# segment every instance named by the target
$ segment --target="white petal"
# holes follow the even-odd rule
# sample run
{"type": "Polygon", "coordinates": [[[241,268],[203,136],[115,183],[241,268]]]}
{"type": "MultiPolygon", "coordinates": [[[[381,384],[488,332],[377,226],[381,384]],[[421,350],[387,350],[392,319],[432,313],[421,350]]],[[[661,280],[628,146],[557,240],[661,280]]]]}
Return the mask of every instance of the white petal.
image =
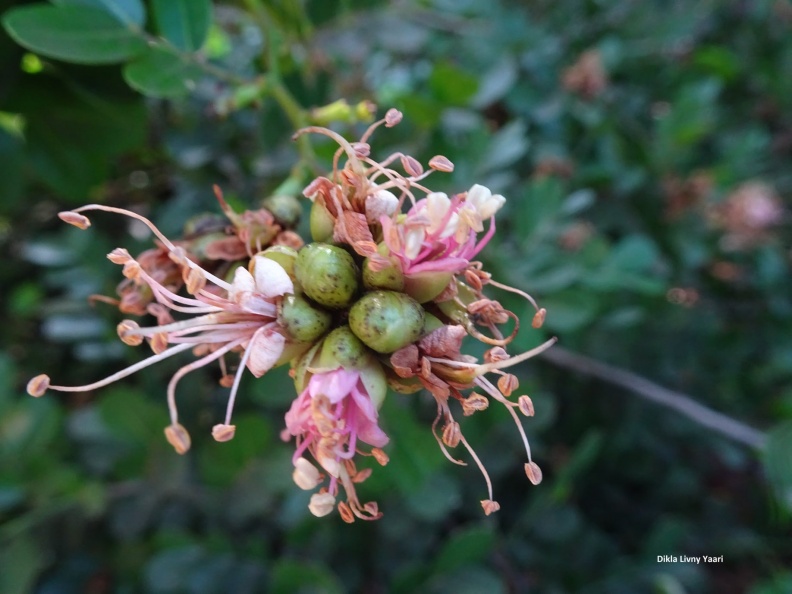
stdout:
{"type": "Polygon", "coordinates": [[[446,215],[451,203],[451,201],[445,193],[438,192],[434,192],[427,195],[426,199],[427,211],[428,216],[434,225],[439,225],[442,220],[446,215]]]}
{"type": "Polygon", "coordinates": [[[499,194],[490,196],[492,197],[479,209],[479,213],[483,219],[488,219],[494,215],[505,203],[505,197],[499,194]]]}
{"type": "Polygon", "coordinates": [[[266,297],[270,298],[294,292],[294,288],[293,283],[288,274],[279,264],[272,260],[263,256],[255,256],[253,260],[253,271],[255,278],[255,283],[256,291],[266,297]]]}
{"type": "Polygon", "coordinates": [[[425,235],[423,228],[415,228],[407,231],[405,239],[405,256],[410,259],[413,259],[417,257],[420,251],[425,235]]]}
{"type": "Polygon", "coordinates": [[[243,265],[236,268],[233,282],[229,291],[229,300],[239,303],[241,296],[255,290],[255,282],[253,277],[243,265]]]}
{"type": "Polygon", "coordinates": [[[278,360],[283,352],[286,338],[275,330],[267,331],[265,330],[254,335],[247,347],[248,354],[247,367],[255,377],[260,377],[272,368],[278,360]]]}
{"type": "Polygon", "coordinates": [[[486,187],[475,183],[468,192],[466,198],[466,202],[474,206],[478,211],[482,205],[488,201],[491,196],[491,191],[486,187]]]}

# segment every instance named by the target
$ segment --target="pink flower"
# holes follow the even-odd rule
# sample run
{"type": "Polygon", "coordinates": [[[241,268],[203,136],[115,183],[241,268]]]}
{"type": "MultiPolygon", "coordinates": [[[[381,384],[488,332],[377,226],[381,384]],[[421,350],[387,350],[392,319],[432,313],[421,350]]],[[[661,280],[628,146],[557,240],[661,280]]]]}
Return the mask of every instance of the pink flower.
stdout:
{"type": "Polygon", "coordinates": [[[337,505],[344,521],[354,521],[353,515],[363,519],[377,519],[381,515],[373,501],[362,506],[358,501],[353,483],[363,481],[371,471],[356,471],[353,459],[358,452],[358,441],[373,446],[372,454],[381,462],[386,458],[380,449],[390,440],[377,424],[377,406],[382,403],[372,401],[359,371],[340,367],[334,370],[318,372],[312,375],[307,386],[293,403],[285,417],[286,427],[282,437],[296,436],[297,447],[293,457],[295,482],[303,489],[313,489],[322,482],[322,475],[303,455],[307,450],[330,477],[329,486],[313,496],[309,508],[316,516],[323,516],[332,511],[340,482],[346,492],[348,501],[337,505]]]}
{"type": "Polygon", "coordinates": [[[107,256],[111,261],[123,266],[123,275],[136,284],[149,287],[157,303],[158,325],[142,328],[133,320],[123,320],[117,328],[122,341],[135,347],[147,339],[155,354],[98,382],[83,386],[53,386],[46,375],[36,376],[28,385],[28,393],[39,397],[48,389],[67,392],[81,392],[99,388],[121,379],[162,360],[191,349],[199,358],[176,372],[169,383],[166,394],[172,423],[165,430],[166,437],[179,453],[185,453],[190,447],[189,434],[179,422],[174,392],[178,383],[186,374],[221,358],[230,351],[242,351],[240,364],[232,383],[225,422],[214,427],[213,435],[219,442],[233,438],[235,427],[230,424],[232,410],[243,370],[247,367],[255,377],[260,377],[277,363],[283,354],[287,340],[276,320],[278,303],[283,295],[294,292],[293,283],[284,269],[277,263],[263,256],[256,256],[251,260],[250,271],[241,266],[236,269],[233,282],[229,283],[213,275],[185,256],[184,250],[174,245],[147,219],[129,211],[100,205],[91,205],[61,215],[62,220],[86,229],[91,223],[79,211],[100,210],[122,214],[144,222],[157,236],[175,262],[181,267],[189,297],[176,294],[151,274],[124,249],[117,248],[107,256]],[[174,321],[171,312],[190,315],[185,319],[174,321]]]}

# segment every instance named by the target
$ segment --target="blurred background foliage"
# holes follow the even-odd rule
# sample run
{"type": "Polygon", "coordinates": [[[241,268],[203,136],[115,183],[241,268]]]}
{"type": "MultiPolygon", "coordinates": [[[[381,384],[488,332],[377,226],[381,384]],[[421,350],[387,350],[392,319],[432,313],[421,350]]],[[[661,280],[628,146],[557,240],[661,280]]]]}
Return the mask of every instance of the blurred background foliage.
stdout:
{"type": "MultiPolygon", "coordinates": [[[[787,1],[423,0],[402,1],[240,0],[55,0],[51,3],[0,0],[4,26],[0,36],[0,275],[2,312],[0,371],[0,591],[5,593],[442,592],[701,592],[792,593],[792,298],[788,196],[792,195],[792,7],[787,1]],[[549,312],[544,331],[522,330],[518,346],[530,348],[552,333],[562,347],[642,375],[765,432],[767,440],[750,447],[553,358],[534,359],[516,372],[536,403],[536,416],[524,423],[546,480],[534,488],[524,478],[519,442],[508,415],[496,409],[465,420],[467,432],[493,476],[502,511],[485,519],[478,504],[485,492],[478,473],[448,464],[431,438],[432,398],[391,394],[382,412],[391,462],[361,487],[386,513],[380,522],[345,525],[335,516],[317,520],[306,511],[307,496],[291,483],[290,447],[278,438],[294,390],[284,370],[244,384],[236,440],[218,445],[208,435],[225,401],[214,370],[182,382],[183,415],[196,443],[188,456],[178,457],[164,441],[164,386],[176,362],[96,393],[33,400],[23,395],[26,379],[45,370],[58,383],[86,383],[136,359],[114,336],[119,314],[110,306],[85,304],[90,293],[112,294],[120,276],[104,255],[118,245],[139,252],[151,244],[139,228],[99,215],[88,233],[58,223],[55,212],[94,200],[145,213],[173,236],[193,214],[218,210],[210,186],[217,182],[237,206],[254,207],[286,178],[302,154],[329,165],[330,143],[294,144],[293,130],[317,117],[308,110],[341,99],[403,110],[404,123],[374,135],[373,155],[403,150],[424,161],[440,152],[457,164],[453,174],[433,176],[436,189],[454,193],[479,182],[509,198],[496,238],[482,257],[498,279],[531,292],[549,312]],[[657,555],[723,556],[723,563],[706,565],[657,563],[657,555]]],[[[333,127],[354,138],[363,128],[352,115],[333,127]]],[[[521,302],[500,294],[506,306],[528,314],[521,302]]]]}

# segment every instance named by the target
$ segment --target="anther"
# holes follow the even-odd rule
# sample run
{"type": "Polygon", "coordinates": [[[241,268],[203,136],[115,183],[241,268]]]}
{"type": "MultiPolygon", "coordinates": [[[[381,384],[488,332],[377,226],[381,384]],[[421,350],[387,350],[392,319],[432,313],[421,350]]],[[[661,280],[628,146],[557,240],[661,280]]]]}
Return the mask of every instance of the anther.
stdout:
{"type": "Polygon", "coordinates": [[[384,118],[386,128],[392,127],[398,124],[402,120],[403,114],[395,108],[390,108],[386,113],[384,118]]]}
{"type": "Polygon", "coordinates": [[[525,464],[525,472],[528,478],[532,484],[537,485],[541,483],[543,477],[542,472],[540,468],[536,463],[531,461],[525,464]]]}
{"type": "Polygon", "coordinates": [[[215,440],[219,442],[225,442],[229,441],[234,438],[236,427],[237,426],[228,424],[216,424],[212,430],[212,435],[215,440]]]}
{"type": "Polygon", "coordinates": [[[428,164],[431,169],[442,172],[448,173],[453,172],[454,168],[454,164],[450,160],[445,157],[441,155],[433,156],[430,160],[428,164]]]}
{"type": "Polygon", "coordinates": [[[30,396],[39,397],[43,395],[47,390],[50,384],[50,379],[48,375],[44,374],[40,374],[30,380],[27,385],[27,392],[30,396]]]}
{"type": "Polygon", "coordinates": [[[139,334],[135,334],[140,328],[138,323],[132,320],[124,320],[117,325],[117,333],[122,342],[130,346],[139,346],[143,341],[143,337],[139,334]]]}
{"type": "Polygon", "coordinates": [[[509,397],[519,386],[519,382],[516,376],[512,374],[505,374],[499,378],[497,384],[499,389],[504,396],[509,397]]]}
{"type": "Polygon", "coordinates": [[[92,226],[90,221],[85,215],[70,211],[65,211],[58,213],[58,217],[63,221],[80,229],[84,230],[92,226]]]}
{"type": "Polygon", "coordinates": [[[385,466],[389,461],[389,457],[382,449],[378,448],[374,448],[370,451],[372,455],[375,459],[381,466],[385,466]]]}
{"type": "Polygon", "coordinates": [[[165,428],[164,433],[168,442],[172,445],[178,454],[185,454],[190,449],[191,441],[189,434],[185,428],[180,423],[175,423],[165,428]]]}
{"type": "Polygon", "coordinates": [[[319,493],[316,493],[312,496],[308,507],[310,512],[317,517],[322,517],[327,515],[332,512],[335,506],[335,497],[327,492],[323,492],[319,493]]]}
{"type": "Polygon", "coordinates": [[[546,315],[546,308],[542,308],[537,311],[532,320],[532,327],[538,329],[543,325],[546,315]]]}
{"type": "Polygon", "coordinates": [[[485,515],[489,516],[491,514],[499,510],[501,506],[496,501],[489,499],[481,500],[481,504],[484,511],[485,515]]]}
{"type": "Polygon", "coordinates": [[[521,395],[518,400],[518,406],[522,414],[526,416],[531,417],[535,415],[534,405],[531,398],[526,395],[521,395]]]}

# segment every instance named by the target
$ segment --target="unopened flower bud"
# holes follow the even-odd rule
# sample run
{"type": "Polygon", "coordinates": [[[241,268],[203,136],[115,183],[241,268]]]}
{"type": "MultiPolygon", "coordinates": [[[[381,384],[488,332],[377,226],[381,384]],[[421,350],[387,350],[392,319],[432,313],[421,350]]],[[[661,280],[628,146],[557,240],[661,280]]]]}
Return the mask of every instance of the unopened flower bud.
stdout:
{"type": "Polygon", "coordinates": [[[236,426],[227,424],[216,424],[212,430],[212,435],[215,440],[219,442],[225,442],[229,441],[233,438],[235,434],[236,426]]]}
{"type": "Polygon", "coordinates": [[[352,300],[358,288],[358,268],[351,256],[343,249],[332,245],[319,243],[313,243],[305,246],[299,251],[295,265],[296,276],[306,294],[312,299],[321,305],[331,308],[342,308],[347,306],[352,300]]]}
{"type": "Polygon", "coordinates": [[[537,485],[541,483],[543,477],[542,472],[540,468],[536,463],[531,461],[525,464],[525,472],[528,478],[532,484],[537,485]]]}
{"type": "Polygon", "coordinates": [[[70,211],[65,211],[58,213],[58,217],[63,221],[80,229],[84,230],[91,226],[90,220],[82,214],[70,211]]]}
{"type": "Polygon", "coordinates": [[[302,342],[313,342],[327,332],[332,321],[331,314],[313,305],[303,297],[298,295],[286,295],[283,299],[279,312],[278,322],[294,340],[302,342]]]}
{"type": "Polygon", "coordinates": [[[534,416],[535,412],[533,403],[531,398],[526,395],[521,395],[518,400],[518,405],[520,410],[523,415],[530,417],[534,416]]]}
{"type": "Polygon", "coordinates": [[[491,514],[499,510],[501,506],[496,501],[492,500],[482,500],[481,504],[484,511],[485,515],[489,516],[491,514]]]}
{"type": "Polygon", "coordinates": [[[140,328],[138,323],[132,320],[124,320],[117,325],[117,332],[119,337],[123,343],[132,346],[139,346],[143,341],[143,336],[137,333],[140,328]]]}
{"type": "Polygon", "coordinates": [[[180,424],[176,423],[165,428],[164,432],[167,440],[174,448],[178,454],[185,454],[190,449],[191,441],[188,431],[180,424]]]}
{"type": "Polygon", "coordinates": [[[46,392],[50,384],[50,379],[48,375],[44,374],[40,374],[31,379],[28,383],[26,388],[29,395],[35,397],[40,397],[46,392]]]}
{"type": "Polygon", "coordinates": [[[519,382],[516,376],[512,374],[505,374],[499,378],[497,384],[499,389],[504,396],[509,397],[519,386],[519,382]]]}
{"type": "Polygon", "coordinates": [[[310,512],[317,517],[322,517],[327,515],[332,512],[335,507],[335,497],[329,493],[326,492],[322,493],[316,493],[312,496],[308,507],[310,512]]]}
{"type": "Polygon", "coordinates": [[[546,316],[546,308],[542,308],[537,311],[532,320],[532,327],[537,329],[542,327],[546,316]]]}
{"type": "Polygon", "coordinates": [[[419,339],[424,325],[424,311],[420,304],[406,294],[389,291],[373,291],[366,294],[351,307],[349,315],[349,325],[356,336],[368,346],[379,353],[391,353],[419,339]]]}
{"type": "Polygon", "coordinates": [[[288,227],[292,227],[296,226],[302,213],[302,208],[300,203],[296,197],[290,195],[280,194],[267,197],[262,202],[262,206],[271,212],[277,222],[288,227]]]}
{"type": "Polygon", "coordinates": [[[311,490],[321,483],[322,478],[319,470],[304,457],[299,457],[294,463],[293,479],[296,485],[303,490],[311,490]]]}

